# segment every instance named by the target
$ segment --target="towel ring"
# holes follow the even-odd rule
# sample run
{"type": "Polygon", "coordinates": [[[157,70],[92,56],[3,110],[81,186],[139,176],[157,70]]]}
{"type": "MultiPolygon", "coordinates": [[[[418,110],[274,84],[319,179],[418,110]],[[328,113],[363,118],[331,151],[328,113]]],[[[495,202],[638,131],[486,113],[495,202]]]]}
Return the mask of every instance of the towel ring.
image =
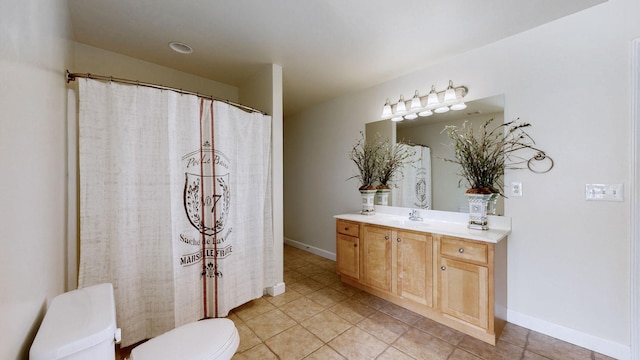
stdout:
{"type": "Polygon", "coordinates": [[[527,165],[528,169],[533,172],[536,173],[540,174],[549,172],[554,166],[554,161],[542,151],[539,151],[537,154],[528,160],[527,165]],[[537,166],[533,165],[532,166],[534,160],[538,162],[541,161],[548,160],[549,162],[548,168],[547,168],[543,170],[535,170],[533,169],[537,166]]]}

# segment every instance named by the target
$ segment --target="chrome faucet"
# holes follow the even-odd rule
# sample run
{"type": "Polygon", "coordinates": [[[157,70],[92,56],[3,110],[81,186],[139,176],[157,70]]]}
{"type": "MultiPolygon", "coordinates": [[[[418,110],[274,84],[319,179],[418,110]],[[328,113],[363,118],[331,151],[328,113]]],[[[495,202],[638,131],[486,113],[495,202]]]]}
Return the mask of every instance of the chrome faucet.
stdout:
{"type": "Polygon", "coordinates": [[[418,210],[414,209],[410,212],[409,216],[409,220],[414,221],[420,221],[424,220],[419,216],[419,214],[418,210]]]}

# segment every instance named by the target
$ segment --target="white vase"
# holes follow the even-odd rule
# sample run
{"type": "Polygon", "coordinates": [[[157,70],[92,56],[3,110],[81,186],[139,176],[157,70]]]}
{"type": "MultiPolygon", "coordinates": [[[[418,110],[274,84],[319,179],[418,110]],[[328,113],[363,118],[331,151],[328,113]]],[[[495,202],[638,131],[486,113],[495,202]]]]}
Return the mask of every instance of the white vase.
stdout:
{"type": "Polygon", "coordinates": [[[468,200],[469,206],[469,221],[468,228],[472,229],[485,230],[489,230],[488,223],[487,211],[489,207],[489,202],[494,195],[492,194],[470,194],[466,194],[468,200]]]}
{"type": "Polygon", "coordinates": [[[378,189],[376,193],[375,204],[378,205],[388,206],[389,194],[391,190],[389,189],[378,189]]]}
{"type": "Polygon", "coordinates": [[[360,190],[361,195],[362,199],[362,209],[361,214],[364,215],[375,215],[375,210],[374,201],[377,190],[373,189],[375,190],[360,190]]]}

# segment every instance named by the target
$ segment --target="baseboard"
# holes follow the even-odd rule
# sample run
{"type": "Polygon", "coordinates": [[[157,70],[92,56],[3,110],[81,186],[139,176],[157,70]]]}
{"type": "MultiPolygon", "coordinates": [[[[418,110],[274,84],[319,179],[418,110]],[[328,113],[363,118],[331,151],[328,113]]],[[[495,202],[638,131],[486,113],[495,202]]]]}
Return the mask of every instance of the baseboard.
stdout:
{"type": "Polygon", "coordinates": [[[511,323],[567,342],[620,360],[627,360],[631,359],[631,350],[630,346],[604,339],[562,326],[511,310],[507,310],[507,321],[511,323]]]}
{"type": "Polygon", "coordinates": [[[284,243],[293,247],[303,250],[334,261],[336,261],[336,254],[325,250],[308,245],[291,239],[284,237],[284,243]]]}

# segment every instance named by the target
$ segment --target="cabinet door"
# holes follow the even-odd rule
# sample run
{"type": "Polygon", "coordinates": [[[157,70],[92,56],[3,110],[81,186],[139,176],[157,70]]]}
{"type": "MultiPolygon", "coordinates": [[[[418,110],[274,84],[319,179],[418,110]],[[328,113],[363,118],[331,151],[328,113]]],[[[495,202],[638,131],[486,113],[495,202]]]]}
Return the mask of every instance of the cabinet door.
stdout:
{"type": "Polygon", "coordinates": [[[364,227],[364,236],[362,240],[361,259],[362,270],[360,280],[367,285],[386,291],[391,291],[391,229],[368,225],[364,227]]]}
{"type": "Polygon", "coordinates": [[[442,313],[449,315],[484,329],[488,329],[488,315],[489,311],[488,294],[489,289],[488,268],[486,267],[442,257],[440,260],[439,293],[441,309],[442,313]]]}
{"type": "Polygon", "coordinates": [[[433,260],[432,256],[433,250],[431,235],[416,233],[412,232],[398,231],[396,240],[397,252],[397,292],[400,296],[427,306],[433,307],[433,260]]]}
{"type": "Polygon", "coordinates": [[[339,274],[349,276],[356,279],[359,279],[359,238],[342,234],[337,234],[336,253],[336,269],[339,274]]]}

